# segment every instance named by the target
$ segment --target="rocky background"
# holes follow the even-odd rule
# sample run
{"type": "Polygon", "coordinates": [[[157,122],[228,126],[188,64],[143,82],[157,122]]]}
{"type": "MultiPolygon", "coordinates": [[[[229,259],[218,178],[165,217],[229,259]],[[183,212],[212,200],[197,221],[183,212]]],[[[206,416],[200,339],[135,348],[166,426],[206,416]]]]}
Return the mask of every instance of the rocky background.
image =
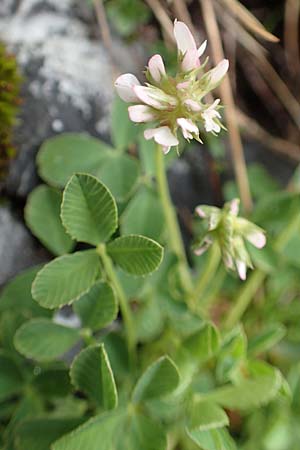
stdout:
{"type": "MultiPolygon", "coordinates": [[[[101,42],[99,28],[92,7],[85,0],[0,0],[0,38],[17,57],[24,79],[22,94],[23,103],[18,123],[15,132],[15,143],[18,150],[18,156],[11,164],[6,178],[1,186],[0,215],[0,286],[22,269],[47,260],[51,257],[30,234],[23,222],[23,208],[28,194],[39,182],[35,167],[35,154],[44,140],[58,133],[71,131],[76,132],[84,131],[109,141],[109,114],[113,93],[112,82],[116,74],[111,64],[109,55],[105,47],[101,42]]],[[[194,152],[188,152],[184,159],[177,160],[169,174],[173,197],[178,207],[191,208],[196,204],[202,202],[216,202],[221,201],[212,187],[214,180],[209,176],[211,161],[204,149],[194,152]]],[[[113,32],[113,53],[121,71],[139,72],[139,68],[143,67],[147,60],[147,56],[140,42],[127,47],[113,32]]],[[[290,164],[282,159],[271,155],[269,151],[254,145],[246,143],[246,152],[248,161],[260,161],[267,166],[269,170],[284,182],[290,176],[292,168],[290,164]]]]}

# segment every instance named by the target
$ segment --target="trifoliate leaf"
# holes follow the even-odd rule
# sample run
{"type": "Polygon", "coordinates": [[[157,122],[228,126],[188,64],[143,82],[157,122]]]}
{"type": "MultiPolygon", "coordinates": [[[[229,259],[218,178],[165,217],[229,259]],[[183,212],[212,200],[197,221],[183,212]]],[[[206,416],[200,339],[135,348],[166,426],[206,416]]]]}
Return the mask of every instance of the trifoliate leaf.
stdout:
{"type": "Polygon", "coordinates": [[[219,333],[217,329],[214,325],[210,323],[206,323],[201,329],[186,339],[183,344],[184,348],[196,359],[200,362],[202,362],[214,356],[218,352],[220,345],[220,337],[219,333]]]}

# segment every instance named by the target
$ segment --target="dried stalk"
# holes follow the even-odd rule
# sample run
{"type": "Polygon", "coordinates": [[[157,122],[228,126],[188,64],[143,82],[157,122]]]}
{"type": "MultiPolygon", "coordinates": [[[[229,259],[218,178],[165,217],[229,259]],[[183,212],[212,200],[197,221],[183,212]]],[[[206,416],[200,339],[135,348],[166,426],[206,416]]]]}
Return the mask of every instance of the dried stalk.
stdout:
{"type": "MultiPolygon", "coordinates": [[[[220,91],[223,102],[226,107],[225,111],[226,115],[226,119],[231,147],[232,156],[235,173],[241,198],[245,211],[250,212],[252,208],[252,201],[246,167],[242,143],[238,127],[234,101],[230,82],[228,77],[226,77],[220,87],[220,91]]],[[[210,0],[199,0],[201,5],[206,28],[212,48],[213,58],[215,63],[220,62],[224,57],[221,36],[216,19],[213,2],[210,0]]]]}
{"type": "Polygon", "coordinates": [[[295,75],[300,75],[300,39],[299,32],[300,10],[300,0],[286,0],[285,7],[284,30],[284,41],[287,63],[291,72],[295,75]]]}
{"type": "Polygon", "coordinates": [[[272,42],[278,42],[279,40],[278,38],[266,30],[259,20],[243,5],[237,0],[222,0],[222,2],[231,12],[244,26],[254,33],[266,40],[272,42]]]}
{"type": "Polygon", "coordinates": [[[260,142],[267,148],[281,155],[289,157],[292,161],[300,162],[300,146],[283,139],[274,136],[269,133],[256,122],[256,121],[245,114],[240,110],[236,109],[238,121],[243,133],[247,134],[251,138],[260,142]]]}
{"type": "Polygon", "coordinates": [[[173,25],[171,20],[167,12],[162,5],[159,0],[146,0],[149,6],[152,10],[156,18],[161,25],[169,42],[172,43],[174,42],[173,29],[173,25]]]}

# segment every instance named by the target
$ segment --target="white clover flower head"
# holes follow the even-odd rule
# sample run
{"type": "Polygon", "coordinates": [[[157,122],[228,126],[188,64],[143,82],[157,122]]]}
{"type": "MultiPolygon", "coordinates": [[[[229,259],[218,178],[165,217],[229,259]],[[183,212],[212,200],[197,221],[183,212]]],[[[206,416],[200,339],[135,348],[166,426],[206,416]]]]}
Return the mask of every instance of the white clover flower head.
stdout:
{"type": "Polygon", "coordinates": [[[207,250],[213,242],[217,242],[220,249],[225,267],[230,270],[236,271],[242,280],[246,280],[247,268],[253,268],[252,262],[244,241],[247,241],[259,249],[263,248],[266,244],[266,236],[264,230],[251,222],[241,217],[238,217],[239,207],[239,199],[235,199],[230,202],[226,203],[222,209],[213,206],[201,205],[197,206],[195,210],[196,216],[200,217],[202,224],[202,229],[197,238],[193,247],[194,253],[198,256],[207,250]]]}
{"type": "Polygon", "coordinates": [[[224,59],[213,69],[205,73],[204,69],[207,61],[202,64],[200,59],[206,50],[207,41],[203,42],[198,49],[195,39],[187,26],[182,22],[175,20],[174,25],[174,36],[177,44],[178,54],[178,67],[177,74],[173,77],[167,74],[162,57],[157,54],[151,57],[148,63],[146,74],[147,82],[144,87],[133,74],[124,74],[118,77],[115,83],[116,90],[123,101],[134,104],[128,107],[130,120],[137,123],[153,123],[153,126],[145,131],[144,135],[146,139],[154,139],[162,148],[165,154],[172,148],[179,146],[178,131],[188,141],[194,139],[201,143],[200,130],[204,130],[209,133],[218,134],[223,127],[221,120],[219,98],[210,105],[205,102],[205,96],[219,85],[228,70],[229,65],[228,60],[224,59]]]}

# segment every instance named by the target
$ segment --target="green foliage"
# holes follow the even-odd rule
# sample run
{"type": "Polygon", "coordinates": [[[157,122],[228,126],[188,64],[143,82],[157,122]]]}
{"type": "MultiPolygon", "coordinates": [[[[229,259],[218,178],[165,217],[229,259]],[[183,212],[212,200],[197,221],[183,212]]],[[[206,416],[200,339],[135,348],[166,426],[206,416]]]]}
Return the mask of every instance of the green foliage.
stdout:
{"type": "Polygon", "coordinates": [[[151,239],[138,235],[130,235],[115,239],[113,242],[108,245],[107,249],[108,253],[116,264],[117,264],[127,273],[135,275],[145,275],[154,271],[161,263],[163,255],[163,248],[156,242],[151,239]]]}
{"type": "Polygon", "coordinates": [[[85,242],[96,246],[102,242],[105,242],[113,233],[117,227],[117,210],[115,201],[107,188],[94,177],[84,174],[75,174],[70,180],[65,188],[62,205],[62,221],[68,232],[72,237],[78,241],[85,242]]]}
{"type": "Polygon", "coordinates": [[[117,299],[111,286],[107,283],[99,281],[92,286],[90,290],[77,301],[74,304],[73,308],[80,318],[83,326],[95,331],[109,325],[114,319],[115,321],[118,311],[117,299]]]}
{"type": "Polygon", "coordinates": [[[55,255],[61,255],[72,250],[74,244],[72,240],[65,230],[61,222],[60,215],[60,208],[62,200],[62,196],[60,192],[54,189],[44,185],[42,185],[33,190],[28,199],[25,210],[25,219],[27,225],[35,236],[39,238],[42,243],[55,255]]]}
{"type": "Polygon", "coordinates": [[[178,386],[179,380],[179,373],[173,361],[169,357],[163,356],[149,367],[147,369],[138,381],[132,396],[134,402],[136,403],[170,394],[178,386]]]}
{"type": "Polygon", "coordinates": [[[15,335],[14,343],[17,350],[26,357],[34,359],[38,361],[48,361],[55,360],[73,347],[79,339],[79,335],[78,330],[66,327],[52,322],[52,320],[35,318],[27,322],[20,327],[15,335]]]}
{"type": "Polygon", "coordinates": [[[93,174],[97,174],[97,172],[105,160],[110,151],[110,147],[101,141],[84,134],[66,133],[49,139],[42,145],[38,154],[37,161],[39,174],[44,181],[56,187],[64,187],[67,182],[75,172],[85,172],[93,174]]]}
{"type": "MultiPolygon", "coordinates": [[[[156,171],[153,142],[141,141],[137,128],[129,123],[125,106],[116,101],[113,112],[113,149],[103,142],[85,135],[64,134],[44,142],[38,156],[39,173],[46,183],[32,192],[25,210],[26,221],[34,235],[57,257],[43,267],[33,268],[19,275],[5,286],[0,295],[0,449],[8,450],[190,450],[198,448],[205,450],[297,450],[299,441],[300,401],[299,264],[300,198],[297,192],[282,193],[277,184],[260,168],[251,169],[251,181],[257,203],[252,217],[267,231],[268,245],[263,251],[248,250],[258,269],[244,284],[219,269],[210,274],[210,280],[197,296],[197,284],[210,264],[206,258],[190,270],[191,286],[186,290],[179,268],[185,264],[178,252],[167,244],[171,231],[166,225],[165,214],[154,178],[156,171]],[[251,297],[240,322],[228,327],[226,319],[245,293],[251,297]],[[62,306],[71,317],[73,328],[60,320],[62,306]],[[76,252],[66,255],[76,246],[76,252]]],[[[169,152],[168,165],[176,153],[169,152]]]]}
{"type": "Polygon", "coordinates": [[[103,344],[99,345],[91,346],[81,351],[72,364],[70,372],[72,382],[76,388],[86,393],[94,403],[106,410],[114,409],[117,405],[118,400],[116,387],[112,371],[106,351],[103,344]]]}
{"type": "Polygon", "coordinates": [[[22,78],[21,78],[15,57],[7,52],[5,46],[0,41],[0,164],[1,169],[0,172],[0,176],[2,176],[2,169],[7,163],[9,159],[16,153],[12,142],[12,128],[16,121],[16,116],[19,110],[20,100],[19,96],[22,78]]]}
{"type": "Polygon", "coordinates": [[[120,34],[126,37],[132,34],[137,31],[138,27],[142,25],[147,22],[150,16],[150,11],[144,3],[140,0],[108,0],[106,7],[107,9],[108,17],[111,19],[114,26],[120,34]]]}
{"type": "Polygon", "coordinates": [[[63,305],[70,304],[81,297],[84,293],[88,291],[94,283],[100,272],[99,267],[99,258],[95,250],[87,250],[59,257],[43,267],[38,273],[32,285],[32,296],[41,306],[52,309],[63,305]]]}

